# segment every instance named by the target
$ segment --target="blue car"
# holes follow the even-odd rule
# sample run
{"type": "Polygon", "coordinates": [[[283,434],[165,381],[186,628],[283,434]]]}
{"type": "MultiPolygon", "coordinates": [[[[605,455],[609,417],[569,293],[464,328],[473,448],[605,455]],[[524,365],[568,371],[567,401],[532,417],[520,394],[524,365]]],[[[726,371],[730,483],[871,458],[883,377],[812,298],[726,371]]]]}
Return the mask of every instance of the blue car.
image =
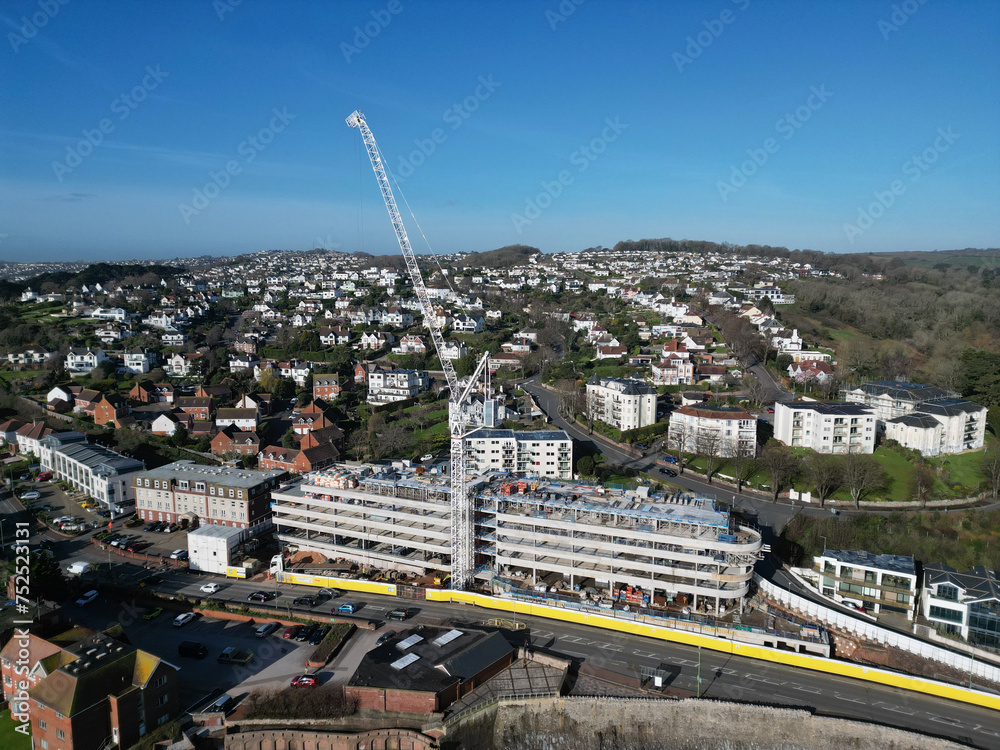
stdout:
{"type": "Polygon", "coordinates": [[[663,460],[668,463],[675,464],[677,463],[677,459],[673,456],[668,454],[663,455],[663,460]]]}
{"type": "Polygon", "coordinates": [[[338,606],[337,611],[338,613],[347,614],[352,614],[356,612],[358,608],[356,604],[352,603],[345,603],[338,606]]]}

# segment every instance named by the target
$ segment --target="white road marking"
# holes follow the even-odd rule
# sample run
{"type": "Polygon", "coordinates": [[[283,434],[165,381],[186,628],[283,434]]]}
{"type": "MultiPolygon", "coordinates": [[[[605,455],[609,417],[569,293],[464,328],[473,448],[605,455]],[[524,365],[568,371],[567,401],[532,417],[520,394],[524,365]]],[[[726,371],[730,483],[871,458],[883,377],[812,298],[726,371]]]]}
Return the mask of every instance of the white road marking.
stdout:
{"type": "Polygon", "coordinates": [[[927,714],[931,721],[946,724],[958,728],[964,728],[964,724],[953,719],[949,719],[944,717],[937,716],[932,714],[927,714]]]}
{"type": "Polygon", "coordinates": [[[367,607],[368,609],[377,610],[384,610],[388,608],[381,606],[372,605],[368,604],[367,607]]]}
{"type": "Polygon", "coordinates": [[[790,683],[790,687],[795,690],[815,694],[822,694],[822,690],[817,688],[813,688],[805,686],[799,685],[796,683],[790,683]]]}
{"type": "Polygon", "coordinates": [[[839,692],[834,692],[834,697],[838,699],[843,701],[850,702],[862,705],[866,705],[864,701],[842,696],[839,692]]]}
{"type": "Polygon", "coordinates": [[[649,652],[645,652],[638,649],[634,649],[632,653],[635,655],[645,658],[649,658],[654,659],[659,658],[656,653],[649,652]]]}

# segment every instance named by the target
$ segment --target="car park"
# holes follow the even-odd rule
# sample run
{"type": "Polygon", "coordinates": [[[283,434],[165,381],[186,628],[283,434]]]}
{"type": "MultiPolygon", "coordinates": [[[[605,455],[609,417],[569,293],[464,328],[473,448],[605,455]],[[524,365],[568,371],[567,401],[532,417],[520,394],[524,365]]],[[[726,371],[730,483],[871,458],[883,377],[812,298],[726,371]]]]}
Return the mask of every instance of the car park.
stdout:
{"type": "Polygon", "coordinates": [[[193,612],[187,612],[177,616],[173,622],[173,627],[182,627],[196,618],[196,614],[193,612]]]}
{"type": "Polygon", "coordinates": [[[315,632],[318,626],[311,624],[310,625],[306,625],[295,635],[295,640],[299,642],[306,642],[315,632]]]}
{"type": "Polygon", "coordinates": [[[256,591],[247,596],[247,600],[250,601],[263,603],[275,598],[275,594],[263,591],[256,591]]]}
{"type": "Polygon", "coordinates": [[[96,590],[90,590],[84,594],[78,599],[76,601],[76,605],[81,607],[86,605],[97,598],[99,596],[99,592],[96,590]]]}
{"type": "Polygon", "coordinates": [[[36,490],[30,490],[23,493],[20,498],[23,501],[37,500],[41,497],[40,493],[36,490]]]}
{"type": "Polygon", "coordinates": [[[359,606],[354,603],[345,603],[336,607],[335,613],[348,614],[354,614],[357,610],[359,606]]]}
{"type": "Polygon", "coordinates": [[[196,641],[183,641],[178,646],[178,656],[201,659],[208,655],[208,649],[203,643],[196,641]]]}
{"type": "Polygon", "coordinates": [[[307,674],[297,676],[292,679],[290,684],[292,687],[313,686],[317,685],[318,681],[316,675],[311,675],[307,674]]]}
{"type": "Polygon", "coordinates": [[[201,586],[199,590],[203,593],[217,593],[221,588],[219,584],[215,583],[209,583],[201,586]]]}
{"type": "Polygon", "coordinates": [[[255,632],[255,636],[258,638],[264,638],[277,630],[280,626],[280,624],[276,622],[271,622],[260,625],[255,632]]]}
{"type": "Polygon", "coordinates": [[[293,625],[287,627],[284,632],[282,638],[289,640],[295,639],[303,627],[300,625],[293,625]]]}
{"type": "Polygon", "coordinates": [[[313,646],[319,645],[330,631],[332,627],[328,626],[321,626],[317,628],[309,639],[309,644],[313,646]]]}

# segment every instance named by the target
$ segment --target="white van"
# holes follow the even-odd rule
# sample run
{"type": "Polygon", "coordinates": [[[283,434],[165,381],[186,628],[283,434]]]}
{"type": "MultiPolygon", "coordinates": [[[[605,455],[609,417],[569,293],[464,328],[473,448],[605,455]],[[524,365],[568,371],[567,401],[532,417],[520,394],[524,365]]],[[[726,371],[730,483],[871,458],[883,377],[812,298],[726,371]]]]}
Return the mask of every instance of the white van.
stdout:
{"type": "Polygon", "coordinates": [[[79,576],[91,569],[91,563],[83,561],[78,561],[72,563],[66,570],[67,575],[72,576],[79,576]]]}

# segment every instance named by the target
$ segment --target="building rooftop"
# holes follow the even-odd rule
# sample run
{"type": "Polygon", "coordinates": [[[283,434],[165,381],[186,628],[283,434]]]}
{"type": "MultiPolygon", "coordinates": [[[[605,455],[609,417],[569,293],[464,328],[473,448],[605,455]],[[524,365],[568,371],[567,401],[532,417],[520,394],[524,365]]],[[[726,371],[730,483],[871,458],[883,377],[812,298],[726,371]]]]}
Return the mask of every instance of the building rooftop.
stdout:
{"type": "Polygon", "coordinates": [[[145,466],[141,461],[125,456],[98,444],[73,443],[66,445],[62,445],[55,448],[59,453],[96,471],[104,470],[109,474],[123,474],[142,470],[145,466]]]}
{"type": "Polygon", "coordinates": [[[872,554],[866,551],[846,550],[834,550],[824,549],[822,557],[833,559],[846,564],[878,569],[891,572],[915,575],[915,563],[913,556],[907,556],[884,554],[872,554]]]}
{"type": "Polygon", "coordinates": [[[874,381],[862,384],[859,388],[866,393],[876,396],[886,395],[896,400],[913,402],[917,403],[937,399],[950,398],[952,394],[937,387],[904,381],[884,380],[882,381],[874,381]]]}
{"type": "Polygon", "coordinates": [[[962,601],[967,603],[976,601],[993,600],[1000,601],[1000,579],[995,571],[990,570],[981,565],[974,566],[971,570],[964,572],[959,572],[944,563],[932,563],[924,567],[924,585],[929,586],[944,583],[949,583],[965,591],[962,601]]]}
{"type": "Polygon", "coordinates": [[[532,430],[517,431],[508,429],[498,429],[480,428],[466,435],[466,439],[476,440],[481,439],[511,439],[526,442],[559,441],[570,439],[566,432],[559,430],[530,431],[532,430]]]}
{"type": "Polygon", "coordinates": [[[271,479],[280,479],[286,475],[285,470],[255,470],[226,467],[208,466],[196,464],[189,460],[178,461],[155,469],[148,470],[142,474],[143,478],[172,480],[181,479],[196,479],[225,485],[229,487],[249,489],[271,479]]]}
{"type": "Polygon", "coordinates": [[[946,398],[921,404],[920,411],[930,415],[953,416],[958,416],[964,414],[977,413],[981,411],[986,411],[986,407],[979,404],[967,400],[955,398],[946,398]]]}
{"type": "Polygon", "coordinates": [[[779,402],[782,407],[797,410],[809,410],[822,414],[840,416],[868,416],[873,414],[873,408],[864,404],[841,402],[823,402],[798,401],[790,403],[783,403],[779,402]]]}

